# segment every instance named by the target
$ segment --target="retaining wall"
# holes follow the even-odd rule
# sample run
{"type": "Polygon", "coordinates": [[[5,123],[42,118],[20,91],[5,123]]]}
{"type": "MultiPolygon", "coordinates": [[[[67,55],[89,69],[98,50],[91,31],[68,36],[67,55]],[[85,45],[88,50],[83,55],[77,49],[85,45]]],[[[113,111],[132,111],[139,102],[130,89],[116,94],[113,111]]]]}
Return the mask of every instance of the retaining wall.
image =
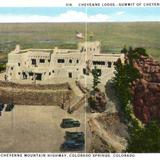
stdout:
{"type": "Polygon", "coordinates": [[[75,96],[73,92],[70,88],[68,83],[62,84],[44,85],[26,85],[18,84],[7,82],[0,82],[0,98],[3,103],[7,103],[13,99],[13,100],[15,104],[24,105],[61,105],[65,103],[65,105],[69,105],[69,103],[71,103],[75,96]]]}

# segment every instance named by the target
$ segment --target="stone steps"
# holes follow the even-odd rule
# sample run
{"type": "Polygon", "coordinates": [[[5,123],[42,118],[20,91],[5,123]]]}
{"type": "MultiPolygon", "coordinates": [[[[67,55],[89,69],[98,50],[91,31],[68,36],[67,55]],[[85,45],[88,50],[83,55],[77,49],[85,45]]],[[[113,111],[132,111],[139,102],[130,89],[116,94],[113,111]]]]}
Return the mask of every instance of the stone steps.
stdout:
{"type": "Polygon", "coordinates": [[[77,96],[82,97],[83,97],[84,94],[83,93],[76,84],[77,83],[70,83],[70,85],[69,83],[70,87],[77,96]]]}

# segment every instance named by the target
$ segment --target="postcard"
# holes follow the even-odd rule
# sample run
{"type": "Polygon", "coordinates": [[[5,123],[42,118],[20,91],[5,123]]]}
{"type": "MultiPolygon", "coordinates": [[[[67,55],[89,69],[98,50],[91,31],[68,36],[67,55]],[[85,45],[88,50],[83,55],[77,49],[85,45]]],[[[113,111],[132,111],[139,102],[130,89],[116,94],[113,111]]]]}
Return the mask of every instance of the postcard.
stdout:
{"type": "Polygon", "coordinates": [[[160,29],[160,3],[156,2],[142,1],[102,1],[61,1],[54,4],[48,1],[32,4],[24,0],[24,4],[16,0],[7,6],[5,1],[0,7],[0,158],[19,158],[55,158],[60,159],[85,158],[89,159],[100,158],[127,158],[134,159],[142,157],[148,158],[153,157],[158,159],[160,155],[160,54],[159,40],[160,29]]]}

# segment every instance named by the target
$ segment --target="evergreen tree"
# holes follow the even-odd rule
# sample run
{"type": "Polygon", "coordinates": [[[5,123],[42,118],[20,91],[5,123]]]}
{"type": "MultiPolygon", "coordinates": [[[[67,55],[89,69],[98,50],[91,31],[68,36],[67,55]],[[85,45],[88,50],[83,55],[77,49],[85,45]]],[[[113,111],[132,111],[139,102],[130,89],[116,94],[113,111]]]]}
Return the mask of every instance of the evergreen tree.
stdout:
{"type": "Polygon", "coordinates": [[[129,47],[128,56],[127,54],[129,61],[129,62],[132,66],[133,60],[135,60],[139,58],[140,58],[141,55],[148,57],[148,54],[147,54],[145,49],[140,47],[133,49],[131,48],[133,47],[129,47]]]}
{"type": "Polygon", "coordinates": [[[141,47],[137,47],[139,48],[135,48],[134,52],[138,54],[139,56],[142,55],[148,57],[148,54],[147,54],[145,49],[141,47]]]}
{"type": "Polygon", "coordinates": [[[128,142],[128,146],[126,151],[128,152],[137,153],[159,153],[160,151],[160,128],[157,122],[153,121],[148,124],[143,128],[138,128],[133,129],[130,135],[130,138],[128,142]]]}
{"type": "Polygon", "coordinates": [[[160,152],[160,128],[157,122],[150,122],[150,123],[143,127],[139,124],[138,120],[133,116],[134,113],[132,108],[130,107],[129,102],[132,102],[132,98],[130,89],[133,81],[140,77],[139,71],[133,66],[133,62],[142,55],[147,56],[145,49],[141,48],[137,48],[133,50],[131,46],[128,51],[127,57],[129,61],[127,61],[123,64],[120,59],[119,59],[115,65],[115,69],[113,81],[117,95],[119,99],[121,109],[124,114],[125,117],[128,121],[130,125],[128,126],[129,128],[130,137],[128,141],[128,146],[126,151],[129,152],[144,153],[148,153],[152,152],[152,153],[156,152],[156,153],[160,152]]]}
{"type": "Polygon", "coordinates": [[[127,54],[126,53],[128,52],[126,46],[126,44],[122,50],[121,49],[121,53],[127,54]]]}
{"type": "Polygon", "coordinates": [[[125,64],[124,67],[126,78],[125,76],[126,80],[126,84],[130,85],[131,83],[132,82],[138,78],[140,77],[139,71],[130,64],[125,64]]]}
{"type": "Polygon", "coordinates": [[[115,70],[114,74],[115,74],[113,81],[113,83],[115,87],[117,93],[118,99],[119,97],[120,106],[125,115],[127,119],[131,117],[129,115],[130,113],[130,109],[128,107],[128,102],[132,100],[132,98],[130,88],[131,83],[138,78],[139,78],[139,73],[137,69],[132,66],[132,65],[128,63],[122,64],[121,60],[119,58],[115,65],[115,70]]]}
{"type": "Polygon", "coordinates": [[[4,64],[0,64],[0,72],[6,69],[6,65],[4,64]]]}
{"type": "Polygon", "coordinates": [[[100,71],[101,70],[97,69],[96,65],[92,71],[93,79],[93,86],[92,87],[94,92],[100,82],[100,78],[99,78],[101,75],[100,71]]]}

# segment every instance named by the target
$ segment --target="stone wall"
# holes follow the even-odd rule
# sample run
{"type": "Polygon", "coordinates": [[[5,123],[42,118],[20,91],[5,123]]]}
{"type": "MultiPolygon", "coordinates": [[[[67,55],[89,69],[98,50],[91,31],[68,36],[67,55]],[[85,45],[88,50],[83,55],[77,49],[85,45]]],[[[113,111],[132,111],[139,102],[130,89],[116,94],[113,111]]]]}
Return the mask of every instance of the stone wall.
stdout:
{"type": "Polygon", "coordinates": [[[28,89],[41,89],[39,90],[48,89],[58,90],[61,89],[70,89],[70,87],[68,83],[56,84],[46,84],[48,85],[44,84],[46,85],[36,84],[20,84],[9,82],[0,81],[0,87],[11,87],[15,88],[28,89]]]}
{"type": "Polygon", "coordinates": [[[61,105],[63,104],[68,105],[72,102],[74,98],[74,94],[67,83],[66,84],[46,85],[23,85],[10,83],[4,82],[0,82],[0,99],[5,103],[7,103],[13,99],[13,100],[15,104],[24,105],[61,105]]]}

